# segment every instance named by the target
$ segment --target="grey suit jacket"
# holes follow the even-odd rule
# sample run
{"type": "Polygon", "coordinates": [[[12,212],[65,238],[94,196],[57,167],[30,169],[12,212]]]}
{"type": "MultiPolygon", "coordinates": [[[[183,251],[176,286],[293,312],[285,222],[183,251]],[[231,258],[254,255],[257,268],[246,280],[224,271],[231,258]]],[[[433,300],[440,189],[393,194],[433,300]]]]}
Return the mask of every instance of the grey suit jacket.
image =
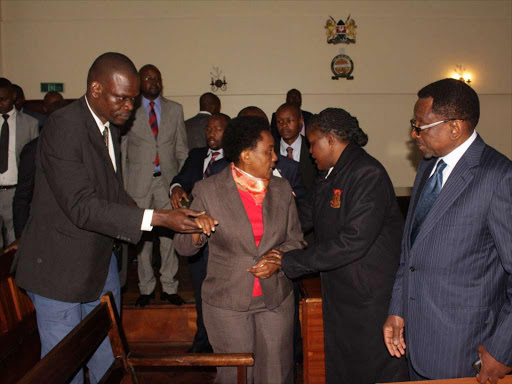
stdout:
{"type": "MultiPolygon", "coordinates": [[[[36,157],[35,187],[30,218],[23,233],[13,268],[17,265],[16,284],[27,290],[51,299],[68,302],[87,302],[96,300],[100,294],[107,276],[114,239],[137,243],[142,235],[141,227],[144,210],[127,204],[135,204],[122,187],[120,167],[115,171],[103,138],[83,98],[53,113],[48,119],[39,141],[36,157]]],[[[120,164],[118,129],[111,124],[111,130],[117,166],[120,164]]]]}
{"type": "Polygon", "coordinates": [[[437,159],[426,160],[420,165],[414,185],[402,243],[401,261],[394,287],[389,313],[405,319],[405,335],[408,355],[418,373],[429,378],[438,379],[472,376],[474,372],[471,365],[477,358],[477,346],[482,343],[493,357],[508,366],[512,365],[512,162],[504,156],[489,146],[478,136],[456,165],[419,230],[413,246],[410,241],[411,230],[417,204],[424,185],[437,159]]]}
{"type": "Polygon", "coordinates": [[[166,185],[170,185],[171,181],[178,173],[188,156],[187,136],[184,123],[182,105],[161,97],[161,117],[158,135],[156,141],[153,135],[146,110],[142,104],[137,109],[133,119],[129,124],[127,133],[123,137],[123,173],[126,190],[133,198],[143,198],[148,192],[151,185],[154,171],[154,163],[157,152],[158,153],[162,176],[166,185]]]}
{"type": "MultiPolygon", "coordinates": [[[[264,234],[257,248],[255,244],[252,228],[233,178],[231,167],[229,166],[218,174],[196,183],[192,193],[194,198],[190,209],[205,210],[212,217],[218,220],[219,224],[210,238],[202,235],[199,244],[194,244],[191,235],[177,234],[174,239],[175,248],[181,255],[190,256],[196,253],[208,241],[209,247],[208,272],[202,286],[202,299],[212,306],[238,311],[247,311],[250,305],[254,281],[254,276],[246,270],[251,267],[268,251],[275,248],[285,252],[303,247],[305,245],[291,188],[287,180],[272,176],[263,205],[264,234]]],[[[260,280],[265,304],[268,309],[273,309],[280,305],[292,290],[292,283],[280,270],[270,278],[260,280]]]]}
{"type": "Polygon", "coordinates": [[[206,129],[208,121],[211,115],[206,113],[198,113],[197,115],[185,121],[186,128],[187,132],[188,144],[189,149],[205,147],[207,145],[206,140],[206,129]]]}
{"type": "Polygon", "coordinates": [[[16,149],[15,147],[17,164],[19,165],[20,154],[24,146],[39,135],[38,122],[36,119],[20,111],[16,111],[16,149]]]}

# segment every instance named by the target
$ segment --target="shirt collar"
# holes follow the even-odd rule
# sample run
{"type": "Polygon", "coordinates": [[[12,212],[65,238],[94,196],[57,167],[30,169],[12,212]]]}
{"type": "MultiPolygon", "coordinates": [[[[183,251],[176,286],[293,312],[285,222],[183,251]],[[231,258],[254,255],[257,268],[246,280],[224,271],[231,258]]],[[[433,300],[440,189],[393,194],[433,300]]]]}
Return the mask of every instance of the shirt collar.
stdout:
{"type": "Polygon", "coordinates": [[[110,127],[110,123],[108,120],[104,125],[102,122],[96,114],[95,114],[90,106],[89,102],[88,104],[87,96],[85,96],[85,99],[88,107],[99,129],[102,134],[103,132],[105,127],[109,128],[110,127]]]}
{"type": "Polygon", "coordinates": [[[13,104],[13,108],[8,112],[5,114],[9,115],[9,118],[13,118],[15,117],[17,112],[15,107],[14,106],[13,104]]]}
{"type": "Polygon", "coordinates": [[[212,114],[210,112],[201,110],[200,109],[199,114],[203,114],[210,115],[211,117],[212,114]]]}
{"type": "Polygon", "coordinates": [[[216,160],[218,160],[222,158],[223,156],[223,150],[222,148],[217,150],[212,150],[210,147],[208,150],[207,157],[211,157],[213,152],[217,152],[220,154],[216,156],[216,160]]]}
{"type": "Polygon", "coordinates": [[[281,137],[280,143],[280,147],[283,152],[281,153],[286,153],[286,149],[289,147],[292,147],[295,154],[296,153],[300,153],[302,140],[302,136],[300,133],[299,135],[294,142],[290,145],[288,145],[281,137]]]}
{"type": "Polygon", "coordinates": [[[160,95],[154,100],[153,100],[146,99],[143,95],[142,98],[143,105],[144,105],[146,109],[149,109],[149,105],[151,101],[152,101],[155,103],[155,107],[160,108],[161,106],[161,97],[160,95]]]}
{"type": "Polygon", "coordinates": [[[451,152],[438,160],[442,159],[445,163],[453,169],[457,163],[477,137],[476,129],[469,138],[463,143],[456,148],[451,152]]]}

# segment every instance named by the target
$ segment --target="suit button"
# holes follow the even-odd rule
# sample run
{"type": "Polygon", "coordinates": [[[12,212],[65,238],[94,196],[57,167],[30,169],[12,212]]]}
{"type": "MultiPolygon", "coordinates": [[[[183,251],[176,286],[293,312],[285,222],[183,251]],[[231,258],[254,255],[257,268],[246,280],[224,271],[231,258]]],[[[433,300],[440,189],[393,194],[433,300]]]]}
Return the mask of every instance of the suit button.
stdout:
{"type": "Polygon", "coordinates": [[[37,263],[42,263],[43,260],[41,258],[37,258],[36,262],[37,260],[37,263]]]}
{"type": "Polygon", "coordinates": [[[416,271],[415,270],[415,269],[412,265],[410,268],[411,273],[412,272],[416,271]]]}

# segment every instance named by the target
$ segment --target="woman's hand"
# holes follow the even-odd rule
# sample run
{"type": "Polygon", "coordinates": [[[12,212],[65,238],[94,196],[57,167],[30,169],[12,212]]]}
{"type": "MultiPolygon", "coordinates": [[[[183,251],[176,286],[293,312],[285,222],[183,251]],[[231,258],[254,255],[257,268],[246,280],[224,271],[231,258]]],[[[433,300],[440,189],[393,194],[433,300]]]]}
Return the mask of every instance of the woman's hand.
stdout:
{"type": "Polygon", "coordinates": [[[281,265],[281,261],[283,254],[280,250],[272,249],[265,254],[259,262],[248,270],[250,272],[256,277],[262,279],[266,279],[270,277],[279,269],[281,265]]]}
{"type": "MultiPolygon", "coordinates": [[[[216,220],[205,214],[202,214],[194,219],[194,220],[196,224],[206,236],[210,236],[211,232],[215,232],[215,227],[219,222],[216,220]]],[[[198,244],[200,240],[200,235],[202,234],[194,233],[195,234],[192,234],[193,243],[198,244]]]]}

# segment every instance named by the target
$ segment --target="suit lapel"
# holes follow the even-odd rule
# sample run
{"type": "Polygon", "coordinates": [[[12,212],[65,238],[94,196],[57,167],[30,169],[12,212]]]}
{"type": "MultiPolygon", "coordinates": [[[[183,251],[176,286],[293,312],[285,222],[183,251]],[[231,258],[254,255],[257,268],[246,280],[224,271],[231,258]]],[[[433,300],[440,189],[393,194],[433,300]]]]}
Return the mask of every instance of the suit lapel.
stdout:
{"type": "MultiPolygon", "coordinates": [[[[109,153],[99,129],[85,101],[85,97],[81,100],[84,111],[86,117],[85,120],[88,134],[92,147],[100,156],[105,165],[107,172],[111,172],[115,174],[115,171],[109,153]]],[[[113,132],[116,128],[111,129],[114,148],[116,153],[116,149],[115,137],[118,137],[113,132]]],[[[120,159],[118,163],[117,154],[116,157],[116,165],[119,169],[120,165],[120,159]]]]}
{"type": "Polygon", "coordinates": [[[474,175],[473,167],[478,166],[481,154],[485,145],[482,139],[478,136],[474,143],[468,149],[458,162],[449,177],[441,191],[432,208],[426,217],[420,229],[414,244],[419,243],[432,229],[457,198],[461,195],[473,179],[474,175]]]}
{"type": "Polygon", "coordinates": [[[216,181],[219,194],[223,199],[219,199],[224,208],[227,217],[235,218],[239,218],[239,221],[237,222],[238,232],[234,235],[240,238],[243,243],[247,244],[251,244],[251,247],[254,247],[254,252],[257,252],[257,248],[255,242],[251,224],[248,217],[237,188],[231,173],[231,167],[227,166],[220,174],[216,181]]]}

